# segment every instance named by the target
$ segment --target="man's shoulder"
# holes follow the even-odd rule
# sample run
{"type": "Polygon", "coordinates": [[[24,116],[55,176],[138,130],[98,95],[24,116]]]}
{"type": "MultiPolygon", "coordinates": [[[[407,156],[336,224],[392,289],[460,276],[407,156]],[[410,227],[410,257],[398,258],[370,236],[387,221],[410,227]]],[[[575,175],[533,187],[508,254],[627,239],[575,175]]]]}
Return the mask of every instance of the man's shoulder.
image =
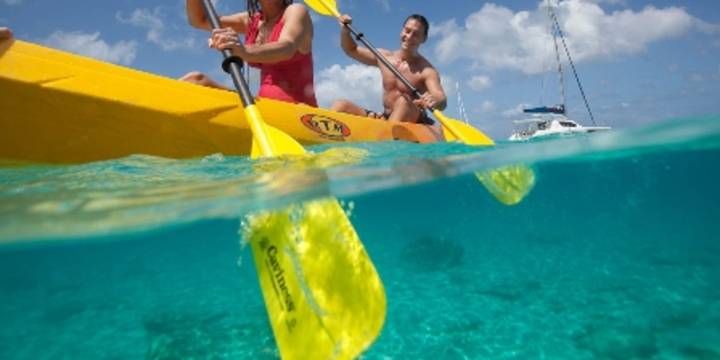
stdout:
{"type": "Polygon", "coordinates": [[[396,52],[387,49],[381,48],[379,48],[377,49],[379,53],[386,57],[393,57],[395,53],[396,52]]]}
{"type": "Polygon", "coordinates": [[[419,64],[422,68],[423,71],[432,72],[437,72],[436,68],[434,66],[427,58],[420,54],[419,55],[419,64]]]}

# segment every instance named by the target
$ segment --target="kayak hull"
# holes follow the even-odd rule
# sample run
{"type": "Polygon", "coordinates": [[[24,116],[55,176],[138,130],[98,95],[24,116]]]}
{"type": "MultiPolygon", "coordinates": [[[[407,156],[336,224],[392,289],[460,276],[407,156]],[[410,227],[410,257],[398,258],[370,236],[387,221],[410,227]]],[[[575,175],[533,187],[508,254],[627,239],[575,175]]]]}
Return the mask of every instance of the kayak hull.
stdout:
{"type": "MultiPolygon", "coordinates": [[[[204,87],[119,66],[21,41],[0,42],[0,113],[0,159],[7,161],[51,163],[78,163],[119,158],[134,154],[145,154],[171,158],[190,158],[216,153],[231,155],[249,155],[252,138],[237,93],[204,87]]],[[[444,136],[437,126],[407,123],[394,123],[317,108],[267,99],[258,99],[257,105],[268,124],[286,133],[304,145],[334,143],[403,140],[424,143],[444,141],[444,136]]]]}

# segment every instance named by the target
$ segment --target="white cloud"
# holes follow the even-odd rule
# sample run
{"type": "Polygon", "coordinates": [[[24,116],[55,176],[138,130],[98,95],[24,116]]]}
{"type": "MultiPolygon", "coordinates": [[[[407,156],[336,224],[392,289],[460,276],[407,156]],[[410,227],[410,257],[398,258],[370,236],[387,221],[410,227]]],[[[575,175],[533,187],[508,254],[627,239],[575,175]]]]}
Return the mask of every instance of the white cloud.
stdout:
{"type": "Polygon", "coordinates": [[[697,73],[693,73],[689,75],[690,82],[691,81],[697,83],[703,82],[704,81],[704,77],[701,74],[697,73]]]}
{"type": "Polygon", "coordinates": [[[484,76],[474,76],[469,80],[467,82],[468,86],[475,91],[481,91],[486,89],[492,86],[492,82],[490,78],[487,76],[482,75],[484,76]]]}
{"type": "Polygon", "coordinates": [[[377,2],[381,4],[385,12],[390,12],[391,9],[390,6],[389,0],[374,0],[377,2]]]}
{"type": "Polygon", "coordinates": [[[17,5],[22,3],[24,1],[22,0],[3,0],[2,2],[7,5],[17,5]]]}
{"type": "Polygon", "coordinates": [[[527,108],[531,105],[530,104],[522,103],[516,106],[516,107],[506,110],[501,113],[503,117],[509,118],[512,117],[517,117],[523,114],[523,109],[527,108]]]}
{"type": "Polygon", "coordinates": [[[627,5],[627,4],[626,0],[588,0],[590,1],[598,3],[606,3],[614,5],[627,5]]]}
{"type": "MultiPolygon", "coordinates": [[[[454,19],[434,26],[433,34],[440,38],[433,49],[440,62],[448,63],[461,58],[470,59],[480,68],[491,69],[515,69],[530,74],[546,71],[548,64],[554,62],[550,24],[544,0],[536,10],[515,12],[505,7],[491,3],[484,4],[480,10],[469,15],[461,27],[454,19]]],[[[559,3],[556,12],[574,60],[579,61],[643,52],[649,43],[684,34],[692,29],[711,31],[716,25],[704,23],[688,14],[685,9],[677,7],[657,8],[649,5],[640,11],[624,10],[607,13],[598,5],[599,1],[567,0],[559,3]]]]}
{"type": "Polygon", "coordinates": [[[335,64],[328,68],[322,70],[318,73],[316,81],[316,95],[321,106],[326,107],[330,106],[333,101],[340,99],[346,99],[354,102],[362,107],[370,109],[380,109],[382,106],[382,83],[379,69],[363,65],[353,64],[345,67],[335,64]]]}
{"type": "Polygon", "coordinates": [[[146,37],[147,41],[160,46],[163,50],[168,51],[183,49],[194,49],[198,48],[194,37],[184,36],[181,38],[174,38],[168,35],[167,28],[164,20],[164,16],[159,6],[152,11],[148,9],[135,9],[128,17],[124,17],[121,13],[116,13],[116,18],[122,23],[129,24],[137,27],[144,28],[148,30],[146,37]]]}
{"type": "Polygon", "coordinates": [[[704,32],[708,34],[716,34],[714,35],[720,34],[720,24],[709,23],[696,18],[693,18],[693,26],[700,31],[704,32]]]}
{"type": "Polygon", "coordinates": [[[492,112],[496,109],[496,108],[495,104],[492,101],[486,100],[481,104],[480,110],[485,113],[492,112]]]}
{"type": "Polygon", "coordinates": [[[95,58],[100,60],[127,65],[129,65],[135,60],[137,49],[137,43],[134,41],[120,41],[111,45],[102,40],[99,32],[92,33],[72,32],[55,31],[47,39],[40,41],[51,47],[63,49],[67,51],[95,58]]]}
{"type": "Polygon", "coordinates": [[[450,95],[456,88],[457,80],[456,82],[455,78],[447,73],[442,73],[440,74],[441,78],[441,85],[447,97],[450,97],[450,95]]]}

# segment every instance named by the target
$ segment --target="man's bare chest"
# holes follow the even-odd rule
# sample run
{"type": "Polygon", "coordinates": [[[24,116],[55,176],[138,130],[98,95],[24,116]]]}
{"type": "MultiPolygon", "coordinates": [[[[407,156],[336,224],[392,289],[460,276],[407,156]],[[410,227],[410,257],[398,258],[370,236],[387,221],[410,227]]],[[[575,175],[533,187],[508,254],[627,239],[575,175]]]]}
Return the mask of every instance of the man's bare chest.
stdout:
{"type": "MultiPolygon", "coordinates": [[[[391,59],[390,61],[400,73],[404,77],[415,87],[420,89],[424,88],[424,67],[403,61],[399,61],[395,59],[391,59]]],[[[391,70],[381,65],[381,69],[384,83],[386,88],[398,88],[404,91],[410,91],[404,86],[403,82],[396,77],[391,70]]]]}

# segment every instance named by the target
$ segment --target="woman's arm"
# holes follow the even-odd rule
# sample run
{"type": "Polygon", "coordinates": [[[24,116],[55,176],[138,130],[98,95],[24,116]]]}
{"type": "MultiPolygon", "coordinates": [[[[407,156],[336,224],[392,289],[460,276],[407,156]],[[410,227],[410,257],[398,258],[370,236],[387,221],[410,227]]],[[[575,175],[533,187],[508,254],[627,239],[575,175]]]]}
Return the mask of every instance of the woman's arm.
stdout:
{"type": "Polygon", "coordinates": [[[274,63],[290,59],[299,51],[307,53],[311,50],[311,41],[313,29],[312,22],[308,12],[304,6],[298,4],[291,5],[285,10],[284,17],[284,26],[277,42],[244,46],[231,39],[233,34],[215,30],[213,33],[213,45],[212,46],[221,50],[227,48],[232,49],[234,54],[249,62],[262,63],[274,63]],[[229,39],[224,43],[223,39],[229,39]]]}
{"type": "MultiPolygon", "coordinates": [[[[189,23],[194,27],[211,31],[212,27],[202,4],[202,0],[186,0],[186,11],[189,23]]],[[[231,15],[221,16],[219,18],[222,28],[229,27],[239,33],[246,33],[249,22],[249,16],[247,12],[242,12],[231,15]]]]}

